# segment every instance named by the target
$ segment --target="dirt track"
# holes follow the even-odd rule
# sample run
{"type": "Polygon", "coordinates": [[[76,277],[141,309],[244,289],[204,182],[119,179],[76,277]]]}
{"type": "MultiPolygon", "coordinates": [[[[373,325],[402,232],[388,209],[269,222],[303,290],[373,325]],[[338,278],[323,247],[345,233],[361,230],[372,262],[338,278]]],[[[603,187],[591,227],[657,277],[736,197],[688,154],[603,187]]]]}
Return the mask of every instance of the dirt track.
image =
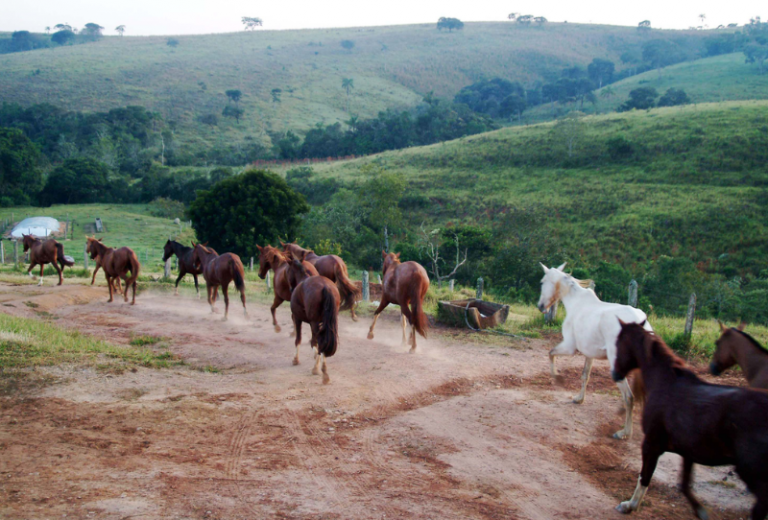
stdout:
{"type": "MultiPolygon", "coordinates": [[[[395,315],[378,321],[376,340],[365,340],[370,319],[354,323],[342,314],[340,351],[327,362],[332,383],[324,387],[319,376],[311,376],[312,358],[308,344],[302,347],[302,364],[294,367],[287,304],[277,310],[283,333],[273,332],[267,307],[251,305],[248,323],[234,304],[226,324],[199,300],[143,292],[134,307],[120,303],[106,304],[105,289],[78,286],[46,287],[0,285],[1,311],[30,317],[45,311],[59,318],[56,323],[125,344],[134,333],[172,337],[169,348],[193,367],[216,366],[218,374],[187,368],[109,374],[90,369],[48,369],[58,382],[28,395],[2,398],[0,425],[0,518],[245,518],[451,518],[574,519],[621,518],[612,508],[632,494],[639,466],[640,423],[631,442],[614,441],[607,436],[620,427],[619,400],[605,362],[596,363],[586,402],[578,407],[569,400],[576,391],[583,358],[564,359],[566,388],[554,387],[548,375],[547,351],[554,340],[514,341],[505,346],[476,342],[474,337],[437,330],[412,356],[400,344],[400,330],[395,315]],[[33,311],[23,301],[39,304],[33,311]]],[[[697,468],[697,492],[717,518],[747,518],[751,499],[728,469],[697,468]]],[[[633,518],[693,518],[675,487],[680,459],[667,454],[658,469],[643,510],[633,518]]]]}

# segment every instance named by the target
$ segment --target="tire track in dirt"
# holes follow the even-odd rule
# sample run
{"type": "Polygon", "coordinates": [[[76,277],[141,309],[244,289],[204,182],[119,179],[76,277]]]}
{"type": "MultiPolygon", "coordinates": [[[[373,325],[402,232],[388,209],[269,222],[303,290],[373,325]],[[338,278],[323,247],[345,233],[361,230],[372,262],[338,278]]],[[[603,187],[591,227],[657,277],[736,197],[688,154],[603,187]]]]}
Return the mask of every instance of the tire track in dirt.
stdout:
{"type": "Polygon", "coordinates": [[[232,483],[238,500],[250,513],[257,515],[261,513],[255,510],[244,496],[243,491],[240,485],[240,474],[242,458],[246,445],[246,440],[250,435],[252,426],[255,421],[259,411],[255,410],[241,414],[240,419],[235,426],[235,433],[230,439],[229,447],[230,453],[226,467],[226,473],[232,483]]]}

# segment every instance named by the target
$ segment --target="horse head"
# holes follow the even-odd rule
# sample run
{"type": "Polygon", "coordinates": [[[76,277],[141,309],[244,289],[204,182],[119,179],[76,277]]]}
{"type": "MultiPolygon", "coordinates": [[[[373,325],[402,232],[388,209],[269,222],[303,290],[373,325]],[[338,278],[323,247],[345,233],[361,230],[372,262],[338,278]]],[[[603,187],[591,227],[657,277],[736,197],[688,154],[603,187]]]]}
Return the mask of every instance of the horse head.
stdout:
{"type": "Polygon", "coordinates": [[[566,275],[564,272],[566,262],[556,268],[549,268],[540,263],[545,273],[541,281],[541,295],[537,306],[541,312],[545,312],[560,299],[566,275]]]}
{"type": "Polygon", "coordinates": [[[621,328],[616,341],[617,350],[615,362],[611,374],[613,379],[617,382],[625,379],[628,373],[635,369],[640,367],[641,359],[644,355],[646,341],[649,341],[648,333],[644,328],[646,320],[641,323],[627,323],[618,318],[621,328]]]}
{"type": "Polygon", "coordinates": [[[192,263],[195,268],[199,269],[203,267],[203,263],[207,257],[213,253],[210,249],[206,248],[204,244],[192,242],[193,246],[192,263]]]}
{"type": "Polygon", "coordinates": [[[22,233],[22,237],[23,251],[24,252],[26,253],[29,249],[34,241],[34,240],[31,235],[27,235],[22,233]]]}
{"type": "Polygon", "coordinates": [[[258,275],[261,279],[265,279],[269,270],[271,269],[275,269],[284,258],[281,254],[278,249],[268,245],[263,247],[257,245],[259,252],[259,271],[258,275]]]}
{"type": "Polygon", "coordinates": [[[718,320],[721,332],[721,336],[715,341],[715,349],[710,366],[711,375],[718,376],[728,369],[735,365],[737,362],[735,354],[736,343],[744,338],[737,332],[743,332],[746,324],[742,322],[737,328],[730,328],[726,326],[718,320]]]}
{"type": "Polygon", "coordinates": [[[164,246],[164,249],[163,262],[167,262],[168,259],[172,256],[174,252],[174,248],[173,243],[169,238],[164,246]]]}
{"type": "Polygon", "coordinates": [[[104,248],[102,242],[103,238],[96,239],[95,236],[86,236],[86,252],[90,257],[94,261],[98,256],[100,250],[104,248]]]}
{"type": "Polygon", "coordinates": [[[386,273],[391,267],[396,266],[400,264],[400,253],[387,253],[386,251],[382,251],[383,265],[382,274],[386,274],[386,273]]]}

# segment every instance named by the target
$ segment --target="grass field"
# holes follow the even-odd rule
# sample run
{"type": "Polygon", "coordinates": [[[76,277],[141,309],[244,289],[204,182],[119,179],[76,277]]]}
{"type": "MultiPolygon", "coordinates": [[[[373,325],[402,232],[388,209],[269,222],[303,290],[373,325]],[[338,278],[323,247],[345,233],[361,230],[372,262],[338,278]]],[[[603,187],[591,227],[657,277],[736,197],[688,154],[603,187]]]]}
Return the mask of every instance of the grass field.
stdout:
{"type": "MultiPolygon", "coordinates": [[[[594,58],[607,58],[618,64],[621,53],[647,39],[634,28],[624,27],[552,23],[542,27],[521,27],[510,22],[467,23],[463,32],[438,32],[433,24],[366,28],[248,32],[176,37],[180,44],[174,49],[166,45],[167,37],[107,37],[95,43],[0,56],[0,102],[49,103],[71,109],[104,110],[127,105],[141,105],[161,113],[166,120],[178,123],[177,139],[185,145],[204,147],[241,141],[247,136],[264,141],[267,131],[305,130],[317,124],[348,120],[351,114],[367,119],[382,110],[414,107],[428,91],[451,99],[461,88],[480,79],[500,76],[529,85],[567,66],[586,65],[594,58]],[[240,124],[222,119],[213,130],[195,121],[201,114],[220,114],[227,102],[226,89],[241,89],[245,117],[240,124]],[[349,99],[341,86],[342,78],[353,78],[354,86],[349,99]],[[356,42],[353,50],[344,50],[339,43],[346,39],[356,42]],[[273,102],[272,89],[282,89],[281,102],[273,102]]],[[[683,34],[696,38],[704,37],[695,31],[656,31],[652,37],[674,37],[683,34]]]]}

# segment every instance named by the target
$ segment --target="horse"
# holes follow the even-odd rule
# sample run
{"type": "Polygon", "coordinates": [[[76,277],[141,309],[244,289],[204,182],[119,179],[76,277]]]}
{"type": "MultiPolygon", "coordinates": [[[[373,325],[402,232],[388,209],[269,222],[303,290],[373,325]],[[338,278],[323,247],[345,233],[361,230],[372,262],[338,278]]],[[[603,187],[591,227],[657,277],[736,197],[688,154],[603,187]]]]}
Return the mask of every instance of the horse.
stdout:
{"type": "MultiPolygon", "coordinates": [[[[96,266],[93,273],[92,278],[91,285],[94,285],[96,276],[98,271],[101,267],[98,257],[94,257],[91,253],[91,259],[95,260],[96,266]]],[[[121,282],[119,278],[116,279],[117,286],[115,289],[118,294],[122,294],[122,289],[121,282]]],[[[103,238],[99,238],[98,241],[103,241],[103,238]]]]}
{"type": "Polygon", "coordinates": [[[625,323],[617,319],[620,330],[616,343],[616,359],[611,371],[614,381],[622,381],[632,369],[640,368],[647,393],[643,412],[642,425],[645,435],[642,445],[642,468],[634,494],[629,501],[621,502],[616,509],[625,514],[638,509],[649,485],[659,457],[667,451],[681,455],[683,459],[681,489],[699,519],[707,519],[709,514],[692,493],[690,487],[693,475],[693,463],[711,466],[734,465],[737,473],[757,499],[751,515],[752,520],[764,520],[768,514],[768,416],[768,393],[758,390],[710,384],[700,379],[652,332],[644,328],[645,323],[625,323]]]}
{"type": "Polygon", "coordinates": [[[136,283],[140,269],[140,264],[137,256],[133,250],[127,247],[116,249],[108,247],[99,240],[92,237],[87,237],[86,252],[90,254],[91,258],[97,261],[97,265],[101,265],[108,283],[110,297],[108,302],[113,302],[113,282],[122,278],[125,280],[124,301],[128,303],[128,293],[130,288],[133,287],[133,293],[131,305],[135,305],[136,291],[136,283]],[[130,271],[130,277],[126,274],[130,271]]]}
{"type": "Polygon", "coordinates": [[[311,338],[310,343],[316,354],[316,360],[311,374],[317,375],[321,374],[319,368],[322,363],[323,384],[331,383],[327,372],[326,358],[334,355],[338,347],[339,340],[338,333],[338,317],[341,301],[340,293],[336,285],[327,277],[318,275],[310,275],[309,271],[301,260],[297,258],[291,258],[287,268],[291,272],[289,276],[297,282],[290,299],[292,316],[296,332],[294,365],[299,365],[299,346],[301,342],[301,330],[303,322],[309,323],[311,328],[311,338]]]}
{"type": "MultiPolygon", "coordinates": [[[[541,264],[545,274],[542,279],[541,294],[538,307],[541,312],[547,312],[550,307],[561,300],[566,310],[566,317],[562,327],[563,340],[549,352],[551,374],[553,378],[559,379],[555,363],[555,356],[575,355],[578,351],[586,357],[581,379],[582,383],[580,393],[573,397],[573,403],[581,404],[584,400],[594,359],[608,359],[610,366],[614,363],[616,355],[616,339],[620,330],[616,317],[629,321],[644,322],[648,330],[652,330],[647,321],[645,313],[631,306],[602,302],[588,286],[590,282],[577,280],[564,272],[565,263],[557,268],[549,268],[541,264]]],[[[631,439],[633,401],[632,392],[627,381],[622,380],[618,382],[626,413],[624,428],[612,436],[617,439],[631,439]]]]}
{"type": "Polygon", "coordinates": [[[414,353],[416,349],[416,336],[417,332],[425,338],[428,325],[428,321],[423,309],[423,301],[430,284],[426,270],[419,264],[412,261],[401,263],[400,258],[400,253],[387,253],[382,250],[383,264],[383,281],[382,288],[383,292],[380,304],[375,312],[373,321],[368,334],[368,339],[374,339],[374,329],[380,313],[391,303],[400,306],[401,312],[401,322],[403,334],[402,341],[402,346],[411,345],[410,353],[414,353]],[[412,328],[408,338],[406,334],[406,321],[412,328]]]}
{"type": "MultiPolygon", "coordinates": [[[[163,262],[167,262],[168,259],[175,254],[178,260],[178,264],[180,273],[175,283],[175,295],[178,295],[178,286],[180,282],[188,272],[193,276],[198,299],[200,298],[200,294],[198,280],[198,275],[203,273],[202,269],[195,266],[193,259],[193,247],[187,247],[180,243],[169,239],[164,246],[164,251],[163,262]]],[[[207,248],[210,250],[216,252],[211,248],[207,248]]],[[[203,246],[207,246],[206,242],[203,246]]]]}
{"type": "Polygon", "coordinates": [[[710,366],[710,371],[713,375],[717,376],[737,363],[742,369],[750,387],[768,389],[768,350],[757,342],[753,337],[744,332],[745,323],[733,328],[729,328],[719,322],[721,330],[721,336],[716,342],[716,348],[710,366]]]}
{"type": "MultiPolygon", "coordinates": [[[[277,324],[276,317],[276,309],[285,301],[291,301],[293,289],[290,284],[287,274],[288,262],[285,255],[276,248],[268,245],[263,247],[256,245],[260,252],[259,259],[259,271],[258,275],[261,279],[265,279],[268,272],[271,268],[274,274],[274,300],[270,310],[272,315],[275,332],[281,332],[281,327],[277,324]]],[[[311,277],[319,275],[317,269],[310,263],[302,260],[302,264],[311,277]]]]}
{"type": "Polygon", "coordinates": [[[214,307],[218,294],[218,287],[221,286],[225,302],[225,313],[223,321],[227,321],[229,304],[228,289],[229,283],[234,281],[235,287],[240,294],[245,317],[248,317],[246,306],[245,286],[244,281],[244,268],[239,256],[233,253],[226,253],[219,255],[213,250],[201,244],[192,243],[194,247],[192,260],[195,268],[201,270],[206,282],[208,301],[211,307],[211,313],[214,313],[214,307]]]}
{"type": "Polygon", "coordinates": [[[64,257],[63,245],[53,239],[43,241],[30,235],[22,234],[23,250],[25,253],[29,251],[30,265],[28,271],[28,275],[33,278],[32,270],[36,265],[40,265],[40,278],[37,286],[43,286],[43,279],[44,265],[50,263],[55,267],[59,277],[59,286],[63,284],[63,278],[62,271],[65,266],[72,266],[75,264],[64,257]]]}
{"type": "Polygon", "coordinates": [[[296,243],[287,243],[281,242],[284,252],[290,252],[297,256],[304,254],[304,258],[316,268],[319,274],[328,278],[336,284],[342,297],[341,311],[350,310],[352,321],[358,322],[354,307],[361,296],[361,291],[353,284],[349,278],[347,267],[343,259],[336,255],[327,255],[319,256],[313,251],[302,248],[296,243]]]}

